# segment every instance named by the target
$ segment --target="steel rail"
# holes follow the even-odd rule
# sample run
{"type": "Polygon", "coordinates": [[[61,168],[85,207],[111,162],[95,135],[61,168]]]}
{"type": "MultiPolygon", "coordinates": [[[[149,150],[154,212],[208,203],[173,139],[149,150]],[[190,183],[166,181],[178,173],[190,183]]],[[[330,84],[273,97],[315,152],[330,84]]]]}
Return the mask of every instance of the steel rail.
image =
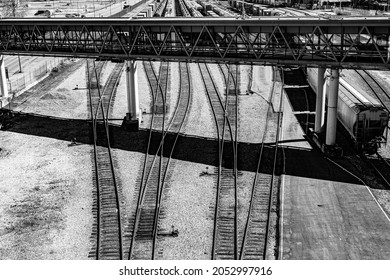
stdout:
{"type": "MultiPolygon", "coordinates": [[[[386,178],[386,176],[372,163],[369,159],[367,159],[370,164],[375,170],[385,183],[386,183],[387,187],[390,187],[390,185],[389,178],[386,178]]],[[[379,159],[383,162],[384,162],[388,169],[390,170],[390,163],[386,160],[377,152],[376,154],[379,159]]],[[[390,171],[388,171],[389,172],[390,174],[390,171]]]]}
{"type": "MultiPolygon", "coordinates": [[[[89,61],[87,58],[87,76],[89,85],[88,88],[88,96],[89,96],[91,120],[92,120],[91,125],[92,123],[93,137],[94,157],[95,171],[95,175],[97,184],[98,184],[99,180],[99,172],[97,172],[98,161],[97,158],[97,151],[96,132],[95,134],[96,128],[95,129],[96,124],[93,120],[93,108],[92,101],[91,84],[91,80],[89,66],[89,61]]],[[[96,233],[96,240],[95,259],[97,260],[99,259],[100,243],[100,210],[100,203],[97,201],[96,210],[97,214],[96,223],[97,223],[96,228],[97,228],[96,233]]],[[[97,185],[96,190],[97,200],[99,199],[100,193],[99,187],[97,185]]]]}
{"type": "Polygon", "coordinates": [[[238,91],[239,87],[238,82],[238,65],[235,64],[236,68],[233,74],[231,70],[231,65],[224,64],[227,70],[227,79],[224,73],[220,64],[218,65],[224,77],[226,84],[225,111],[225,116],[229,126],[230,134],[232,140],[233,158],[233,164],[234,186],[234,202],[235,200],[234,209],[234,225],[235,223],[234,232],[235,244],[234,249],[234,255],[235,259],[239,259],[238,238],[238,188],[237,184],[238,172],[238,167],[237,165],[238,155],[237,151],[238,145],[238,91]],[[232,127],[230,123],[230,120],[227,114],[229,106],[228,102],[229,98],[230,90],[230,76],[232,81],[232,82],[235,93],[235,102],[234,106],[235,112],[234,127],[234,138],[233,136],[232,127]]]}
{"type": "MultiPolygon", "coordinates": [[[[390,112],[390,106],[385,104],[382,99],[378,94],[374,88],[373,88],[371,83],[369,83],[359,70],[355,70],[360,77],[364,80],[371,90],[375,95],[380,103],[385,107],[388,112],[390,112]]],[[[368,71],[362,70],[362,72],[372,80],[375,84],[390,101],[390,96],[387,92],[379,83],[368,71]]]]}
{"type": "MultiPolygon", "coordinates": [[[[252,186],[250,201],[248,213],[245,226],[242,243],[241,247],[240,258],[241,260],[244,259],[246,246],[245,244],[248,238],[251,217],[253,210],[255,202],[255,195],[256,187],[258,183],[258,176],[260,172],[261,163],[263,158],[263,153],[265,145],[266,139],[266,133],[268,130],[268,128],[270,113],[274,112],[272,104],[271,106],[274,95],[274,84],[271,88],[268,102],[268,108],[266,117],[265,122],[264,132],[262,137],[260,150],[255,174],[252,186]]],[[[276,74],[274,70],[273,76],[274,76],[273,80],[275,84],[276,78],[276,74]]],[[[265,247],[266,239],[262,251],[264,257],[265,247]]]]}
{"type": "MultiPolygon", "coordinates": [[[[108,118],[112,105],[113,98],[117,88],[121,75],[124,65],[125,64],[121,63],[112,71],[109,77],[107,82],[104,86],[102,94],[100,96],[100,87],[98,78],[97,80],[97,87],[99,95],[99,101],[97,107],[101,106],[101,111],[103,120],[105,127],[106,136],[107,140],[107,150],[109,155],[110,165],[114,187],[115,198],[117,209],[118,227],[119,233],[119,237],[120,259],[123,259],[123,245],[122,228],[121,213],[119,197],[119,192],[118,185],[116,179],[113,158],[111,148],[109,132],[109,125],[108,118]],[[107,90],[109,98],[106,109],[106,113],[104,113],[104,106],[103,99],[106,95],[107,90]]],[[[96,124],[97,120],[98,110],[97,111],[94,120],[96,129],[96,124]]]]}
{"type": "MultiPolygon", "coordinates": [[[[227,116],[227,112],[228,98],[226,98],[224,106],[220,96],[219,97],[218,91],[211,73],[207,65],[205,63],[202,71],[201,64],[198,64],[199,70],[200,70],[203,82],[205,85],[206,91],[214,117],[216,123],[218,139],[218,165],[217,182],[216,202],[214,214],[214,229],[213,234],[212,255],[212,259],[216,259],[217,251],[216,245],[217,241],[217,229],[219,228],[218,223],[218,219],[220,210],[219,203],[220,205],[221,194],[222,180],[223,178],[222,173],[223,151],[224,150],[225,132],[226,125],[228,125],[230,136],[233,144],[234,140],[231,124],[227,116]],[[209,78],[211,85],[205,80],[206,73],[209,78]],[[221,117],[218,118],[218,112],[223,114],[223,120],[220,119],[221,117]],[[220,112],[215,107],[216,103],[222,111],[220,112]],[[213,91],[214,101],[211,95],[211,91],[213,91]],[[221,127],[222,125],[222,133],[220,133],[221,127]]],[[[237,234],[234,235],[234,259],[238,258],[237,257],[237,234]]],[[[230,79],[230,74],[227,79],[227,90],[230,79]]],[[[233,230],[237,233],[236,229],[233,230]]],[[[236,212],[234,214],[236,217],[236,212]]]]}
{"type": "MultiPolygon", "coordinates": [[[[180,131],[184,123],[189,107],[191,95],[190,94],[190,87],[188,90],[188,96],[187,101],[183,101],[185,106],[182,106],[182,99],[185,94],[183,92],[185,88],[180,87],[179,97],[172,117],[165,131],[162,131],[162,137],[160,141],[160,144],[149,166],[146,165],[147,159],[144,160],[143,176],[146,179],[141,179],[142,185],[142,189],[140,192],[140,202],[138,208],[143,202],[145,198],[145,194],[149,178],[152,176],[154,165],[159,153],[160,161],[157,172],[158,174],[158,186],[156,192],[154,217],[153,222],[153,231],[152,235],[153,240],[152,249],[152,259],[155,259],[156,248],[158,232],[158,226],[161,204],[163,191],[167,176],[170,167],[171,159],[180,131]],[[178,125],[178,129],[175,131],[176,135],[173,145],[170,151],[170,155],[165,162],[163,155],[164,142],[167,132],[171,127],[177,125],[178,125]],[[183,108],[185,107],[183,116],[180,113],[183,108]],[[148,175],[144,175],[147,169],[149,169],[148,175]]],[[[183,78],[183,71],[180,71],[180,84],[182,84],[183,78]]],[[[187,75],[188,85],[190,85],[189,75],[189,71],[187,71],[187,75]]],[[[159,82],[155,89],[160,88],[162,94],[161,85],[159,82]]],[[[162,71],[163,65],[161,63],[160,68],[160,74],[162,71]]],[[[165,101],[163,104],[163,110],[165,114],[165,101]]],[[[134,226],[134,230],[135,232],[139,226],[134,226]]],[[[166,83],[165,90],[168,90],[168,85],[166,83]]],[[[188,65],[186,65],[186,69],[188,70],[188,65]]],[[[168,83],[167,79],[163,80],[168,83]]],[[[153,101],[157,101],[155,97],[153,101]]],[[[165,126],[163,121],[163,123],[163,129],[165,126]]],[[[135,220],[139,222],[139,218],[135,220]]]]}
{"type": "MultiPolygon", "coordinates": [[[[390,104],[386,105],[385,103],[372,86],[372,84],[368,82],[366,78],[357,70],[355,70],[358,75],[364,80],[375,96],[376,96],[378,100],[386,110],[390,113],[390,104]]],[[[382,92],[382,93],[386,95],[386,96],[390,101],[390,96],[387,92],[372,75],[367,71],[363,70],[363,73],[367,75],[376,85],[382,92]]],[[[387,129],[389,129],[390,127],[387,123],[387,129]]]]}
{"type": "MultiPolygon", "coordinates": [[[[158,83],[161,93],[163,104],[162,132],[161,139],[160,143],[161,143],[159,168],[158,173],[158,183],[157,188],[156,203],[154,217],[153,236],[152,259],[155,259],[155,252],[157,239],[158,229],[158,221],[157,219],[159,215],[160,208],[159,202],[161,202],[161,198],[160,196],[162,193],[163,183],[161,180],[162,172],[164,161],[164,142],[165,138],[164,136],[166,131],[165,128],[166,110],[166,98],[168,90],[169,63],[165,62],[161,62],[160,66],[161,68],[159,75],[159,81],[164,69],[163,68],[165,65],[167,68],[167,70],[165,82],[164,93],[161,88],[160,83],[158,83]]],[[[154,160],[152,164],[151,171],[152,171],[154,160]]],[[[158,153],[157,151],[156,155],[157,157],[158,153]]]]}
{"type": "MultiPolygon", "coordinates": [[[[269,200],[268,209],[268,220],[265,234],[265,238],[266,242],[265,243],[264,256],[264,260],[267,259],[268,244],[268,240],[269,230],[271,226],[271,214],[272,210],[273,194],[275,175],[277,161],[277,157],[279,141],[280,130],[281,130],[283,118],[283,86],[281,89],[280,102],[280,104],[278,114],[276,135],[274,158],[272,174],[271,179],[271,183],[269,200]]],[[[284,81],[282,80],[282,84],[284,84],[284,81]]],[[[282,79],[283,79],[283,73],[282,75],[282,79]]]]}
{"type": "MultiPolygon", "coordinates": [[[[283,88],[282,86],[279,107],[279,111],[275,112],[273,106],[271,105],[274,97],[274,85],[271,89],[268,104],[269,104],[266,119],[263,136],[262,137],[262,143],[260,148],[256,170],[252,186],[249,208],[241,246],[240,259],[246,259],[246,254],[250,255],[256,259],[260,258],[264,260],[267,259],[269,233],[271,226],[271,220],[274,186],[275,182],[279,137],[282,124],[283,114],[283,88]],[[260,191],[259,179],[260,169],[262,165],[264,150],[271,113],[278,113],[277,114],[277,123],[275,139],[275,148],[271,176],[267,182],[268,190],[262,194],[260,191]],[[264,239],[260,235],[256,236],[256,241],[250,241],[255,243],[250,247],[247,243],[250,239],[250,230],[256,226],[252,216],[256,214],[256,217],[261,214],[254,211],[262,211],[254,208],[261,206],[262,199],[261,201],[262,196],[266,196],[266,202],[267,209],[266,214],[264,234],[263,233],[264,239]],[[253,248],[254,246],[262,245],[262,248],[253,248]],[[249,249],[254,250],[255,253],[250,254],[249,249]]],[[[274,69],[274,77],[276,76],[276,72],[274,69]]],[[[264,226],[260,224],[259,227],[264,226]]],[[[273,81],[276,81],[275,77],[273,81]]],[[[257,223],[261,223],[259,220],[257,223]]]]}
{"type": "MultiPolygon", "coordinates": [[[[171,122],[172,124],[179,111],[179,109],[183,109],[180,107],[180,103],[183,97],[185,89],[183,91],[183,80],[185,77],[188,81],[188,98],[186,102],[184,114],[182,120],[176,120],[179,122],[179,126],[176,132],[175,138],[166,163],[164,172],[162,180],[162,185],[160,189],[158,203],[156,208],[158,209],[156,219],[156,227],[157,229],[157,224],[159,220],[160,210],[161,201],[163,188],[167,177],[168,171],[174,150],[181,130],[183,126],[189,110],[191,98],[191,91],[190,74],[188,64],[184,62],[185,66],[185,70],[186,74],[183,75],[183,71],[180,71],[179,80],[179,96],[173,117],[172,116],[171,122]]],[[[168,132],[170,125],[167,130],[168,132]]],[[[164,137],[165,139],[165,134],[164,137]]]]}
{"type": "MultiPolygon", "coordinates": [[[[225,119],[229,126],[229,129],[232,142],[233,156],[233,165],[234,187],[234,259],[237,260],[238,258],[238,201],[237,188],[238,190],[237,181],[237,175],[238,177],[237,168],[237,139],[238,121],[237,110],[238,104],[237,87],[235,78],[233,73],[231,72],[230,65],[225,65],[228,71],[228,75],[226,89],[225,105],[224,109],[225,113],[225,119]],[[229,105],[230,83],[230,76],[235,90],[235,101],[234,108],[235,112],[234,127],[234,138],[233,135],[232,126],[228,114],[229,105]]],[[[237,70],[236,73],[236,80],[237,78],[237,70]]]]}
{"type": "MultiPolygon", "coordinates": [[[[104,236],[102,226],[105,226],[101,220],[102,218],[102,199],[101,197],[103,190],[100,190],[102,184],[99,172],[99,162],[97,144],[98,135],[97,134],[97,116],[99,112],[99,108],[101,109],[102,117],[105,123],[106,139],[108,141],[107,146],[107,150],[109,159],[111,176],[114,187],[116,214],[118,235],[119,259],[123,258],[122,236],[121,217],[120,213],[119,192],[116,181],[110,145],[109,141],[108,124],[104,110],[103,98],[106,96],[106,92],[100,93],[99,77],[102,72],[98,73],[94,62],[93,69],[96,78],[98,95],[99,99],[97,103],[93,101],[91,89],[90,67],[88,61],[87,66],[89,85],[90,109],[91,113],[94,144],[94,160],[95,162],[97,190],[96,189],[97,196],[97,200],[96,204],[97,208],[97,216],[96,220],[97,226],[97,235],[95,257],[98,259],[106,257],[112,257],[110,253],[106,256],[104,256],[104,252],[100,252],[102,246],[101,241],[102,243],[101,237],[104,236]],[[96,111],[93,113],[93,107],[96,106],[96,111]]],[[[111,105],[112,98],[116,89],[118,77],[114,77],[115,81],[113,86],[109,88],[109,97],[107,107],[107,113],[111,105]]],[[[112,77],[116,74],[111,74],[110,78],[104,88],[108,88],[108,84],[112,83],[112,77]]]]}
{"type": "MultiPolygon", "coordinates": [[[[221,138],[220,127],[218,124],[218,120],[216,110],[217,109],[213,107],[215,106],[210,105],[212,111],[216,126],[217,133],[218,149],[218,162],[217,181],[217,185],[216,198],[220,197],[219,196],[219,188],[221,177],[221,164],[220,166],[221,158],[221,138]]],[[[216,203],[214,213],[214,224],[213,231],[212,254],[211,259],[213,260],[217,259],[215,257],[216,244],[215,239],[216,241],[216,230],[217,228],[216,223],[218,215],[218,199],[216,199],[216,203]]],[[[204,75],[205,75],[202,70],[200,66],[200,64],[198,64],[199,72],[200,70],[202,80],[205,87],[206,94],[208,98],[210,104],[212,104],[211,95],[210,95],[204,75]]],[[[223,132],[222,137],[224,134],[223,132]]]]}
{"type": "MultiPolygon", "coordinates": [[[[147,148],[145,154],[143,167],[141,176],[140,187],[137,203],[135,217],[133,227],[133,231],[131,239],[129,251],[129,255],[128,259],[130,260],[132,257],[134,249],[135,240],[140,221],[141,209],[143,202],[146,190],[146,183],[151,172],[152,167],[149,167],[149,171],[147,174],[148,166],[148,158],[152,139],[153,125],[155,120],[156,114],[154,108],[153,110],[152,118],[150,124],[148,141],[147,148]],[[145,179],[145,184],[143,183],[145,179]]],[[[151,89],[152,95],[152,107],[155,108],[157,101],[159,89],[161,90],[158,79],[153,67],[151,61],[147,62],[144,62],[144,68],[147,75],[149,85],[151,89]],[[152,85],[151,79],[147,70],[146,63],[149,63],[152,74],[156,80],[156,85],[152,85]]],[[[161,69],[161,63],[160,65],[160,71],[161,69]]],[[[152,252],[152,256],[155,254],[152,252]]],[[[154,161],[156,157],[152,160],[154,161]]]]}
{"type": "MultiPolygon", "coordinates": [[[[108,80],[104,86],[103,92],[101,94],[99,79],[101,72],[98,75],[96,68],[95,61],[93,61],[97,85],[97,89],[99,97],[98,103],[96,107],[95,118],[94,116],[93,122],[95,123],[94,127],[95,129],[94,134],[97,141],[97,133],[96,129],[97,125],[97,118],[99,111],[99,107],[100,107],[103,120],[104,120],[105,128],[107,143],[107,147],[108,155],[110,163],[111,172],[114,188],[115,200],[117,212],[116,216],[118,221],[119,247],[119,253],[120,259],[123,259],[123,247],[121,221],[119,195],[118,187],[116,182],[114,166],[113,165],[113,158],[112,158],[110,142],[108,128],[108,121],[106,120],[106,116],[104,112],[104,108],[103,99],[105,97],[105,93],[106,89],[112,81],[113,71],[108,80]]],[[[112,96],[116,89],[116,84],[109,93],[109,101],[107,105],[107,113],[109,112],[111,104],[110,103],[112,96]]],[[[119,77],[114,77],[115,81],[114,83],[117,84],[119,77]]],[[[98,186],[100,189],[100,184],[98,181],[98,186]]]]}
{"type": "Polygon", "coordinates": [[[233,79],[234,84],[235,82],[235,108],[234,106],[235,112],[235,136],[233,148],[234,154],[234,169],[235,191],[235,228],[236,246],[235,259],[239,259],[238,244],[238,206],[239,208],[238,201],[238,184],[237,180],[238,176],[238,127],[239,118],[238,120],[239,115],[238,110],[238,97],[239,81],[238,83],[239,75],[238,77],[239,72],[238,65],[234,65],[236,66],[236,75],[235,80],[233,79]]]}

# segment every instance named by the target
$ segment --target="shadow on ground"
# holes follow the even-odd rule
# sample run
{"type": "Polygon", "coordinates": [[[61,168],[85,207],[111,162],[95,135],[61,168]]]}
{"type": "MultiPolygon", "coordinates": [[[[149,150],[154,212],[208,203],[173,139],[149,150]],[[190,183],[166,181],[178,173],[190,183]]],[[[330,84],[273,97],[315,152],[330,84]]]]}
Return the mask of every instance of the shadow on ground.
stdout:
{"type": "MultiPolygon", "coordinates": [[[[309,85],[307,81],[304,73],[300,68],[290,69],[286,68],[284,71],[284,82],[287,87],[285,87],[285,92],[296,118],[301,126],[302,130],[306,132],[310,129],[314,130],[316,98],[316,94],[309,85]]],[[[338,172],[342,169],[327,161],[325,163],[322,154],[317,150],[319,155],[306,157],[306,153],[298,153],[287,159],[286,166],[286,173],[299,173],[299,171],[328,173],[332,178],[329,180],[345,182],[340,176],[350,176],[346,171],[338,172]],[[310,165],[316,166],[312,169],[310,165]],[[321,166],[317,165],[321,162],[321,166]]],[[[370,169],[358,156],[353,146],[354,146],[347,131],[343,127],[339,121],[337,125],[336,142],[343,150],[344,157],[332,160],[348,171],[353,173],[360,178],[364,175],[372,176],[370,169]]],[[[386,188],[379,179],[375,184],[372,182],[366,182],[372,188],[386,188]]],[[[323,178],[325,175],[313,176],[310,175],[305,177],[323,178]]],[[[325,142],[325,135],[320,133],[319,137],[325,142]]],[[[349,179],[345,181],[352,183],[354,181],[349,179]]],[[[314,148],[314,142],[310,142],[314,148]]],[[[326,118],[324,126],[326,128],[326,118]]],[[[356,184],[362,184],[358,182],[356,184]]]]}
{"type": "MultiPolygon", "coordinates": [[[[89,120],[66,119],[30,114],[20,114],[16,113],[14,117],[8,121],[13,125],[6,130],[10,132],[19,133],[41,137],[47,137],[71,142],[74,137],[79,144],[92,144],[91,124],[89,120]]],[[[341,170],[329,172],[326,167],[328,163],[317,150],[313,150],[299,149],[287,146],[290,143],[285,143],[286,147],[283,151],[285,155],[288,175],[320,179],[323,180],[336,180],[349,183],[360,184],[353,176],[348,175],[341,170]]],[[[180,135],[177,141],[177,145],[172,156],[176,159],[213,166],[217,166],[216,155],[218,147],[218,143],[216,139],[205,138],[188,135],[180,135]]],[[[111,144],[112,148],[135,152],[144,153],[146,152],[150,130],[145,129],[141,129],[137,132],[129,132],[125,131],[118,125],[110,125],[111,144]]],[[[239,170],[254,172],[257,167],[257,161],[261,146],[261,143],[246,143],[240,142],[238,145],[238,154],[240,155],[238,165],[239,170]]],[[[263,151],[266,164],[260,167],[261,172],[270,174],[272,165],[272,159],[274,155],[273,143],[267,143],[263,151]]],[[[166,137],[164,149],[164,156],[169,156],[168,151],[174,141],[175,135],[169,133],[166,137]]],[[[232,143],[226,142],[224,149],[228,152],[224,162],[225,167],[232,168],[228,164],[233,153],[232,143]]],[[[161,134],[157,131],[152,131],[153,137],[157,141],[152,141],[150,154],[155,154],[158,147],[158,140],[161,139],[161,134]]]]}

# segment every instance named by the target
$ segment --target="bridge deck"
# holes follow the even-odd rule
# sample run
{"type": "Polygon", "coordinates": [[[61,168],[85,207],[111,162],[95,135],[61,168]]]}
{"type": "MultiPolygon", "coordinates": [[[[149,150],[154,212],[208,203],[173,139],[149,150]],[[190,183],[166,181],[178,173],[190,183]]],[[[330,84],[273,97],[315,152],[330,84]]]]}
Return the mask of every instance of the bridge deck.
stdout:
{"type": "Polygon", "coordinates": [[[249,19],[221,18],[176,18],[130,19],[94,18],[88,19],[5,19],[0,21],[0,54],[14,54],[89,57],[99,57],[131,59],[181,60],[183,61],[220,62],[273,65],[284,64],[334,67],[355,68],[387,69],[389,64],[388,48],[389,50],[390,19],[385,17],[329,19],[310,17],[301,18],[262,17],[249,19]]]}

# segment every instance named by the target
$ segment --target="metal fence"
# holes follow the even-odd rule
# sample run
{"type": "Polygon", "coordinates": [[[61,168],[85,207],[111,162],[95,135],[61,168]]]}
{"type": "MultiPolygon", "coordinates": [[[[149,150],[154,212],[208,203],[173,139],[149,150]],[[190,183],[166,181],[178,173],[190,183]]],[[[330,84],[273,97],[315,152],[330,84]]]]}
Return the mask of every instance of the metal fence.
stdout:
{"type": "Polygon", "coordinates": [[[65,58],[55,58],[52,60],[46,61],[32,70],[27,72],[23,73],[23,75],[15,78],[10,77],[12,78],[9,80],[9,91],[12,93],[16,93],[24,89],[30,85],[38,81],[42,78],[48,73],[52,71],[53,68],[58,66],[58,65],[62,64],[65,58]]]}

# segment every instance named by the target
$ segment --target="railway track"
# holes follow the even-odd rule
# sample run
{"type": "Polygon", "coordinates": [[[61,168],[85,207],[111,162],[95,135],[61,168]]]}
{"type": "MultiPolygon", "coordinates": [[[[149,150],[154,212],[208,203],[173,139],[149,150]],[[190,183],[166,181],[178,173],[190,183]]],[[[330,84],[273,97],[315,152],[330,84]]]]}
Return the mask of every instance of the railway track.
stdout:
{"type": "MultiPolygon", "coordinates": [[[[238,253],[237,240],[238,236],[237,229],[237,115],[237,98],[236,94],[233,98],[226,97],[224,103],[217,89],[207,64],[198,64],[206,90],[210,105],[212,109],[216,126],[218,141],[218,150],[214,152],[218,155],[218,168],[216,172],[216,199],[214,219],[214,228],[212,252],[212,259],[237,259],[238,253]],[[232,143],[226,143],[229,138],[232,143]]],[[[227,88],[229,84],[229,75],[227,78],[228,81],[227,88]]]]}
{"type": "MultiPolygon", "coordinates": [[[[357,73],[370,89],[372,93],[376,96],[377,99],[385,109],[389,112],[390,112],[390,95],[385,88],[371,73],[366,70],[355,70],[356,74],[357,73]]],[[[388,130],[390,127],[387,123],[387,130],[385,130],[385,136],[377,143],[383,144],[387,142],[387,138],[388,130]]],[[[366,105],[362,103],[363,107],[364,106],[366,105]]]]}
{"type": "Polygon", "coordinates": [[[169,180],[174,166],[172,155],[180,132],[186,119],[191,100],[191,90],[189,69],[187,63],[180,63],[180,90],[178,100],[171,118],[167,125],[165,125],[166,111],[166,96],[169,65],[161,62],[159,75],[155,74],[153,68],[150,64],[145,67],[154,98],[153,107],[157,104],[161,104],[163,111],[161,116],[158,110],[153,110],[153,114],[150,126],[150,133],[148,142],[148,146],[143,164],[142,173],[138,182],[140,186],[137,201],[137,207],[133,224],[133,231],[129,253],[129,259],[156,259],[159,252],[156,252],[157,240],[163,236],[174,236],[176,232],[162,232],[159,226],[159,222],[162,215],[161,212],[162,199],[165,186],[169,180]],[[166,146],[164,141],[168,131],[175,135],[172,145],[166,146]],[[159,129],[160,135],[151,133],[153,129],[159,129]],[[157,150],[153,151],[151,146],[157,146],[157,150]],[[162,103],[159,103],[159,94],[160,96],[162,103]],[[164,154],[169,156],[164,158],[164,154]]]}
{"type": "Polygon", "coordinates": [[[95,188],[93,206],[93,213],[94,221],[92,238],[94,245],[89,255],[90,258],[98,259],[113,260],[123,259],[122,222],[120,204],[121,196],[115,173],[114,162],[111,152],[108,119],[112,105],[119,79],[123,70],[123,63],[116,64],[108,79],[103,89],[100,89],[100,79],[101,73],[104,63],[100,62],[91,66],[87,59],[87,68],[89,84],[89,101],[92,124],[92,131],[94,146],[94,161],[95,165],[94,174],[94,182],[95,188]],[[98,119],[104,120],[98,123],[98,119]]]}
{"type": "Polygon", "coordinates": [[[367,156],[362,158],[366,160],[365,161],[369,163],[369,164],[375,171],[383,181],[388,189],[389,187],[390,189],[390,164],[388,160],[384,158],[378,153],[376,153],[376,158],[373,156],[367,156]]]}
{"type": "Polygon", "coordinates": [[[226,94],[231,96],[231,94],[235,95],[237,90],[238,95],[240,91],[239,87],[240,83],[240,65],[236,65],[218,64],[219,69],[223,76],[225,83],[225,85],[228,85],[226,94]]]}
{"type": "Polygon", "coordinates": [[[372,74],[365,70],[355,70],[358,75],[364,80],[373,93],[385,108],[389,111],[390,111],[390,95],[387,91],[372,74]]]}
{"type": "MultiPolygon", "coordinates": [[[[272,105],[274,97],[274,92],[275,88],[272,88],[270,96],[265,128],[259,155],[257,168],[252,186],[251,196],[249,209],[241,246],[240,259],[249,260],[267,259],[268,253],[272,249],[269,243],[270,231],[272,227],[272,216],[277,200],[277,191],[276,187],[279,183],[279,179],[276,174],[278,158],[278,145],[280,132],[282,123],[283,111],[283,98],[280,96],[279,106],[279,110],[275,112],[272,105]],[[261,172],[268,163],[269,159],[266,155],[265,149],[267,146],[273,150],[273,156],[271,159],[272,168],[269,172],[269,174],[261,172]]],[[[274,82],[276,73],[274,70],[274,82]]]]}
{"type": "MultiPolygon", "coordinates": [[[[390,112],[390,95],[387,91],[375,77],[369,72],[365,70],[356,70],[357,74],[364,80],[373,93],[384,107],[390,112]]],[[[373,156],[369,156],[363,157],[371,166],[377,173],[386,185],[388,187],[390,187],[390,164],[387,159],[383,158],[377,151],[376,154],[376,158],[373,156]]]]}

